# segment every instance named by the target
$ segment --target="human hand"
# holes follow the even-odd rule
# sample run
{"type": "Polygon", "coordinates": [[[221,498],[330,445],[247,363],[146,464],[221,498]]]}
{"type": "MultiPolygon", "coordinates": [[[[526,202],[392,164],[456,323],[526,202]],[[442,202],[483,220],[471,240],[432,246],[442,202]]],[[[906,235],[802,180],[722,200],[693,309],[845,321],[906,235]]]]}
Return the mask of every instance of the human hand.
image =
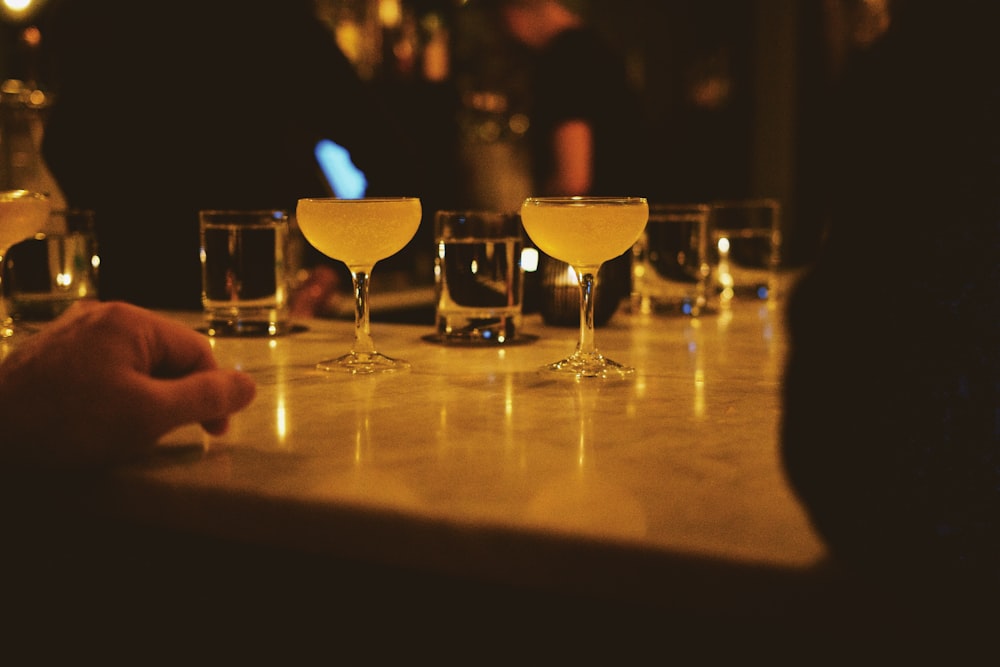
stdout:
{"type": "Polygon", "coordinates": [[[220,435],[227,430],[231,414],[247,406],[255,396],[255,383],[247,374],[218,367],[207,340],[195,331],[140,307],[122,303],[81,302],[9,353],[0,365],[0,467],[11,464],[50,467],[95,467],[126,461],[149,451],[163,435],[181,425],[198,422],[209,434],[220,435]]]}

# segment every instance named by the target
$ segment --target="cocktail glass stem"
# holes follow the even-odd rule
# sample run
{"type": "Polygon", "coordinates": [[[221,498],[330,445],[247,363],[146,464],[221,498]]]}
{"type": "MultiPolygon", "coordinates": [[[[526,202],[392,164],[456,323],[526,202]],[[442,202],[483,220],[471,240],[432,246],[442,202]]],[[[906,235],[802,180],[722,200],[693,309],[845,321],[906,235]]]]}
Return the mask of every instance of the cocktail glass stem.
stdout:
{"type": "Polygon", "coordinates": [[[338,358],[320,362],[317,367],[323,371],[340,370],[355,374],[366,374],[401,371],[409,369],[409,362],[389,357],[376,351],[370,332],[370,312],[368,300],[371,266],[349,267],[351,271],[355,305],[355,331],[354,342],[349,353],[338,358]]]}
{"type": "Polygon", "coordinates": [[[573,267],[578,279],[580,290],[580,336],[577,348],[577,354],[592,356],[597,354],[595,339],[594,313],[595,309],[595,299],[599,266],[586,266],[584,267],[573,267]]]}
{"type": "Polygon", "coordinates": [[[370,313],[368,299],[371,267],[351,268],[355,305],[355,336],[352,351],[355,355],[372,355],[376,352],[370,332],[370,313]]]}
{"type": "Polygon", "coordinates": [[[625,378],[633,373],[634,369],[622,365],[603,356],[596,347],[595,336],[594,314],[598,272],[600,265],[574,267],[580,287],[580,335],[575,352],[567,358],[547,366],[547,368],[576,378],[590,377],[609,378],[625,378]]]}
{"type": "Polygon", "coordinates": [[[519,210],[525,230],[540,249],[554,258],[571,264],[580,286],[580,337],[574,354],[543,368],[570,378],[626,378],[633,374],[635,370],[603,357],[596,349],[594,316],[598,272],[604,262],[622,254],[635,244],[648,220],[648,201],[641,197],[527,197],[519,210]]]}

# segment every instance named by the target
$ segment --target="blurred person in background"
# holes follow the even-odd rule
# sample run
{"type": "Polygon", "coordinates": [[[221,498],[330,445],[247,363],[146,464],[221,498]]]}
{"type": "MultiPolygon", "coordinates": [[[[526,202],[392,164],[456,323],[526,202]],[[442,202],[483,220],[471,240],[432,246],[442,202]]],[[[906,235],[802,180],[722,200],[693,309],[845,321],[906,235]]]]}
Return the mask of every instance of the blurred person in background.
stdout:
{"type": "MultiPolygon", "coordinates": [[[[530,123],[526,136],[531,150],[532,196],[647,196],[645,176],[649,162],[643,150],[649,140],[637,90],[632,86],[623,58],[599,32],[578,12],[561,0],[486,0],[487,6],[497,13],[498,22],[506,34],[528,50],[530,73],[528,112],[530,123]]],[[[631,251],[601,267],[596,319],[602,324],[631,289],[631,251]]],[[[562,316],[552,314],[543,302],[542,311],[550,323],[563,321],[562,316]]],[[[564,323],[575,325],[579,315],[570,311],[564,323]]]]}
{"type": "Polygon", "coordinates": [[[533,155],[534,195],[561,196],[586,195],[624,196],[644,194],[642,146],[647,137],[642,130],[644,123],[637,92],[631,85],[623,59],[599,33],[581,15],[559,0],[487,0],[498,13],[500,24],[507,34],[531,52],[530,127],[528,131],[533,155]]]}
{"type": "MultiPolygon", "coordinates": [[[[298,197],[335,195],[313,153],[320,140],[330,140],[348,150],[351,161],[366,177],[366,195],[419,195],[421,174],[408,141],[339,48],[331,31],[317,18],[312,0],[216,0],[171,2],[156,6],[124,0],[51,0],[40,19],[54,101],[45,132],[43,153],[70,206],[94,210],[101,261],[99,295],[157,309],[201,309],[198,209],[279,208],[293,212],[298,197]]],[[[307,314],[338,281],[329,264],[312,287],[319,287],[313,303],[298,311],[307,314]]]]}

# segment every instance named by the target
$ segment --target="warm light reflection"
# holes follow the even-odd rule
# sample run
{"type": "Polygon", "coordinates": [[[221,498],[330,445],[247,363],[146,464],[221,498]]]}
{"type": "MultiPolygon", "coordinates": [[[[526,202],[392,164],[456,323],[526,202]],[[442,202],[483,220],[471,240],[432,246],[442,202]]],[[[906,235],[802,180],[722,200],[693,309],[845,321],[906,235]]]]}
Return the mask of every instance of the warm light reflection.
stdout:
{"type": "Polygon", "coordinates": [[[728,237],[722,236],[717,240],[717,245],[719,256],[717,267],[718,283],[721,291],[719,297],[724,306],[730,302],[734,295],[734,279],[731,271],[729,255],[730,247],[730,241],[728,237]]]}
{"type": "Polygon", "coordinates": [[[522,249],[521,258],[521,265],[524,272],[534,272],[538,270],[539,254],[537,249],[528,247],[522,249]]]}
{"type": "Polygon", "coordinates": [[[504,425],[503,429],[504,437],[504,448],[507,455],[512,461],[516,462],[518,468],[523,469],[527,464],[525,442],[523,438],[518,436],[514,418],[514,377],[510,374],[504,374],[504,425]]]}
{"type": "Polygon", "coordinates": [[[364,39],[361,28],[356,21],[346,19],[339,22],[336,26],[334,32],[337,43],[348,59],[353,63],[357,63],[361,61],[364,44],[364,39]]]}
{"type": "Polygon", "coordinates": [[[508,121],[508,126],[515,135],[522,135],[526,134],[530,126],[530,118],[525,114],[516,113],[511,115],[508,121]]]}
{"type": "Polygon", "coordinates": [[[33,0],[3,0],[3,6],[14,14],[25,13],[33,4],[33,0]]]}
{"type": "Polygon", "coordinates": [[[397,28],[402,22],[402,12],[400,0],[379,0],[378,11],[379,22],[386,28],[397,28]]]}
{"type": "Polygon", "coordinates": [[[694,380],[694,394],[693,409],[694,415],[698,418],[704,418],[706,414],[705,385],[705,374],[703,368],[699,367],[695,369],[694,380]]]}
{"type": "Polygon", "coordinates": [[[592,445],[593,433],[594,413],[596,409],[596,400],[597,394],[591,391],[592,387],[586,386],[577,379],[575,402],[575,407],[577,412],[579,429],[577,455],[577,467],[582,471],[588,462],[588,451],[592,445]]]}
{"type": "Polygon", "coordinates": [[[891,20],[889,0],[864,0],[855,9],[853,37],[858,44],[863,46],[872,44],[876,41],[888,30],[891,20]]]}
{"type": "Polygon", "coordinates": [[[448,423],[448,413],[447,406],[442,402],[439,412],[438,419],[438,431],[435,435],[437,442],[445,445],[448,439],[443,435],[447,433],[448,423]]]}
{"type": "Polygon", "coordinates": [[[280,393],[278,400],[276,411],[276,429],[278,442],[283,448],[286,443],[288,427],[287,420],[287,412],[284,395],[280,393]]]}
{"type": "MultiPolygon", "coordinates": [[[[646,375],[641,369],[637,369],[637,371],[633,385],[634,389],[633,395],[640,400],[646,396],[648,388],[648,381],[646,375]]],[[[636,406],[634,402],[630,401],[628,405],[630,412],[630,416],[634,416],[636,406]]]]}
{"type": "Polygon", "coordinates": [[[369,447],[370,431],[370,422],[367,413],[363,413],[358,415],[357,429],[355,435],[355,442],[354,463],[359,464],[365,460],[365,454],[369,447]]]}
{"type": "Polygon", "coordinates": [[[450,44],[449,33],[444,24],[443,20],[436,14],[428,14],[421,23],[426,34],[430,35],[424,47],[423,60],[423,75],[426,80],[436,82],[443,82],[448,79],[450,72],[450,57],[449,52],[450,44]]]}
{"type": "Polygon", "coordinates": [[[687,333],[690,336],[687,340],[687,348],[689,355],[693,362],[692,409],[694,416],[700,419],[706,417],[707,409],[705,390],[706,386],[706,379],[704,365],[704,348],[702,344],[702,322],[698,319],[690,321],[687,333]]]}
{"type": "Polygon", "coordinates": [[[733,314],[731,310],[727,308],[720,311],[716,320],[718,331],[727,331],[733,320],[733,314]]]}
{"type": "Polygon", "coordinates": [[[514,405],[513,378],[510,374],[505,374],[504,393],[504,412],[505,420],[508,424],[507,431],[512,432],[510,425],[513,421],[514,405]]]}
{"type": "Polygon", "coordinates": [[[22,40],[31,47],[38,47],[41,42],[41,31],[35,26],[30,26],[24,30],[21,36],[22,40]]]}

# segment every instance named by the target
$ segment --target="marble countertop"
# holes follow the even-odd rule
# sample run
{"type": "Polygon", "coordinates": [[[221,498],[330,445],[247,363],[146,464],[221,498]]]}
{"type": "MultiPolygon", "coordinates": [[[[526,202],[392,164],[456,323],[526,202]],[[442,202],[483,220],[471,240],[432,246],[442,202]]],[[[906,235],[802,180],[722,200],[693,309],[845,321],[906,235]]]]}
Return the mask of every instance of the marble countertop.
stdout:
{"type": "MultiPolygon", "coordinates": [[[[115,472],[90,499],[92,511],[206,535],[456,575],[642,600],[668,597],[685,588],[693,600],[707,587],[725,588],[733,596],[753,596],[772,587],[775,578],[794,581],[814,570],[827,554],[786,482],[779,461],[780,382],[786,345],[780,306],[738,301],[724,311],[697,319],[630,314],[624,307],[596,336],[601,352],[638,369],[631,381],[559,381],[539,372],[539,366],[567,355],[576,345],[577,329],[546,327],[537,316],[526,316],[522,330],[538,336],[537,341],[503,348],[446,347],[424,341],[428,327],[374,322],[371,329],[378,351],[412,362],[408,373],[364,377],[315,371],[315,362],[346,352],[353,337],[353,322],[332,320],[303,321],[304,330],[280,338],[212,339],[219,363],[249,371],[259,381],[258,396],[223,438],[209,438],[192,426],[167,435],[153,459],[115,472]]],[[[175,316],[198,326],[197,313],[175,316]]]]}

